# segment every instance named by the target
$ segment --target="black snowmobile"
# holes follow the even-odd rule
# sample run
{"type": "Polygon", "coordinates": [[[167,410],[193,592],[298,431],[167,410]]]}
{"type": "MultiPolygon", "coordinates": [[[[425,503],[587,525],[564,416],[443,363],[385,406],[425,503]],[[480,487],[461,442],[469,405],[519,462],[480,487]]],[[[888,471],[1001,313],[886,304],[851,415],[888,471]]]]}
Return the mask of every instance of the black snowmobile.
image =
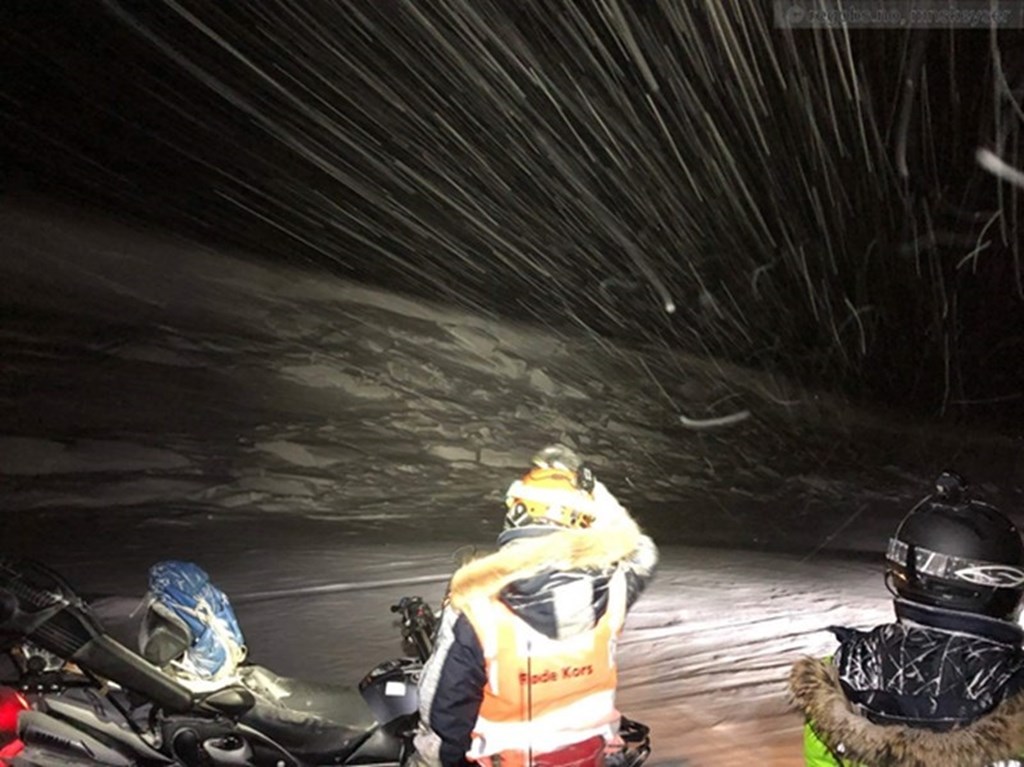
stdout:
{"type": "MultiPolygon", "coordinates": [[[[419,597],[406,597],[391,608],[400,618],[405,655],[378,664],[353,688],[282,678],[262,666],[243,664],[233,680],[199,692],[160,669],[165,660],[185,651],[192,637],[158,611],[146,610],[145,646],[135,653],[106,632],[83,599],[58,574],[41,565],[0,559],[0,651],[0,748],[0,765],[7,767],[145,767],[168,764],[172,767],[370,765],[401,765],[410,754],[418,717],[417,679],[432,646],[436,620],[431,608],[419,597]]],[[[638,767],[650,753],[648,729],[623,717],[621,731],[625,746],[609,758],[609,767],[638,767]]]]}

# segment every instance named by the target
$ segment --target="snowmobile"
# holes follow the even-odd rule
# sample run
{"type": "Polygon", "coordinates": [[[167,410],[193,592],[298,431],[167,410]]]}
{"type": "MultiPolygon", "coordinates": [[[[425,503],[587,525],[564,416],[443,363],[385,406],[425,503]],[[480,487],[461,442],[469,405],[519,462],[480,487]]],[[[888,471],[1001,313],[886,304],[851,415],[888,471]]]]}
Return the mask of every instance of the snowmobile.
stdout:
{"type": "MultiPolygon", "coordinates": [[[[431,651],[437,620],[429,605],[420,597],[406,597],[390,608],[399,616],[404,655],[379,663],[352,688],[281,677],[258,665],[242,664],[232,680],[200,687],[188,686],[161,668],[158,662],[183,651],[192,638],[158,612],[146,611],[148,646],[135,652],[106,632],[88,603],[57,573],[40,564],[0,559],[0,764],[4,767],[147,767],[161,765],[173,767],[314,767],[322,765],[402,765],[410,754],[418,719],[417,681],[424,661],[431,651]]],[[[608,757],[609,767],[639,767],[651,753],[647,727],[623,717],[620,734],[624,745],[608,757]]]]}

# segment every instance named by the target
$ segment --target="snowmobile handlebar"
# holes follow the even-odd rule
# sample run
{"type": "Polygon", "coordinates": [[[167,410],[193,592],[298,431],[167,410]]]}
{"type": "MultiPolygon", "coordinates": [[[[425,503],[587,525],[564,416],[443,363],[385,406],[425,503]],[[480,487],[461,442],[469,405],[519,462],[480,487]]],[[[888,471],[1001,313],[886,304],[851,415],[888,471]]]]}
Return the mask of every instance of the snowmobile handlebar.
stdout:
{"type": "Polygon", "coordinates": [[[437,621],[432,609],[420,596],[402,597],[397,604],[391,606],[391,612],[400,614],[403,640],[415,648],[417,655],[421,661],[425,661],[432,651],[437,621]]]}

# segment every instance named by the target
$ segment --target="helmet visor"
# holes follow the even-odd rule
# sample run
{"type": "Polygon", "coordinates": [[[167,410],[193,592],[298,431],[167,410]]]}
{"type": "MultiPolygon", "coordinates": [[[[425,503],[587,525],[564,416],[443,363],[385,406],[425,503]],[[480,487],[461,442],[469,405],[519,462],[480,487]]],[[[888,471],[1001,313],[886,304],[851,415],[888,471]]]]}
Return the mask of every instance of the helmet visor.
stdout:
{"type": "Polygon", "coordinates": [[[920,546],[910,545],[895,538],[890,538],[886,557],[888,561],[921,574],[949,581],[957,581],[990,588],[1019,588],[1024,585],[1024,570],[1014,566],[952,556],[933,551],[920,546]],[[911,562],[911,549],[913,553],[913,562],[911,562]]]}

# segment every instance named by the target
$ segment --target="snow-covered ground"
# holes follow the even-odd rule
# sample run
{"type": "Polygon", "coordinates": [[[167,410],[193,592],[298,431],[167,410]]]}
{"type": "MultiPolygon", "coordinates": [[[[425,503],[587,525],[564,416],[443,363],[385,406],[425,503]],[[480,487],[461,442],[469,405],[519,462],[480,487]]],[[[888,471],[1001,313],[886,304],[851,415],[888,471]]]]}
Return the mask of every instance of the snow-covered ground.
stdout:
{"type": "Polygon", "coordinates": [[[191,242],[48,206],[9,203],[0,208],[0,532],[5,550],[45,559],[101,600],[106,614],[128,614],[144,590],[147,565],[172,556],[198,560],[233,597],[255,658],[283,673],[352,681],[398,646],[388,604],[404,592],[438,598],[462,546],[490,546],[500,525],[502,491],[537,447],[557,439],[579,447],[663,548],[659,578],[633,614],[622,649],[622,709],[653,727],[656,764],[799,764],[799,723],[784,697],[785,670],[799,654],[826,652],[830,623],[877,623],[889,613],[876,553],[897,520],[939,469],[950,464],[1000,486],[995,501],[1019,502],[1013,442],[902,422],[891,415],[868,414],[769,377],[660,350],[611,345],[578,329],[527,327],[344,282],[328,274],[256,262],[191,242]],[[715,418],[742,410],[752,416],[728,427],[695,430],[678,420],[715,418]]]}

